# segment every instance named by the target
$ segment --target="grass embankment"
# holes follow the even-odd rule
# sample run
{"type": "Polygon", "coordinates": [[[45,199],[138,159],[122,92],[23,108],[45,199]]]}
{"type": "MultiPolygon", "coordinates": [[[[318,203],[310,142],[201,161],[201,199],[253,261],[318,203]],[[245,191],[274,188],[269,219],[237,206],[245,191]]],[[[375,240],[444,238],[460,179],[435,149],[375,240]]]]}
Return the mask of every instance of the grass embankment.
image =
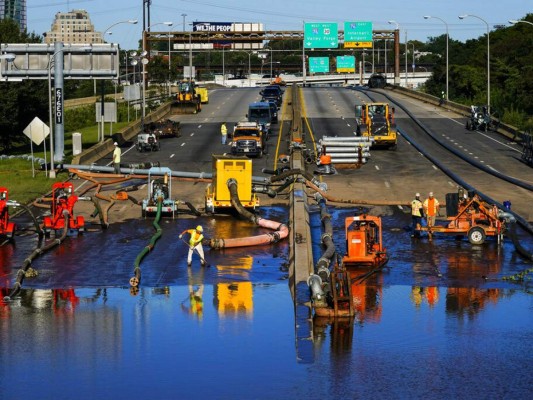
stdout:
{"type": "MultiPolygon", "coordinates": [[[[32,165],[31,161],[17,158],[0,160],[0,186],[6,187],[9,191],[9,198],[23,204],[27,204],[39,197],[51,192],[51,188],[53,183],[67,180],[69,176],[68,171],[58,172],[55,179],[50,179],[38,163],[34,163],[34,177],[32,170],[32,165]]],[[[98,143],[98,126],[96,125],[77,130],[82,134],[82,145],[84,150],[98,143]]],[[[72,132],[65,133],[65,163],[69,163],[72,159],[72,132]]],[[[14,149],[11,153],[13,155],[31,154],[31,150],[29,145],[14,149]]],[[[34,148],[34,158],[44,158],[44,150],[42,145],[38,147],[39,152],[34,148]]],[[[113,131],[117,131],[131,123],[125,122],[113,124],[113,131]]],[[[47,160],[50,156],[49,149],[49,140],[47,140],[47,160]]],[[[108,132],[106,138],[110,137],[108,132]]],[[[108,128],[109,124],[105,126],[108,128]]]]}

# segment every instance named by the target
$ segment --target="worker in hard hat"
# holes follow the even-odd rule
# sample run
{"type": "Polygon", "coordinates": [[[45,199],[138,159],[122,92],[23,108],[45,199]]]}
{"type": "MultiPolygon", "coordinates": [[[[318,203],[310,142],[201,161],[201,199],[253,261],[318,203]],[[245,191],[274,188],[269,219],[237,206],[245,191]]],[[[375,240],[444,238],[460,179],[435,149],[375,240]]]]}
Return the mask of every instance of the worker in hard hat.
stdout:
{"type": "Polygon", "coordinates": [[[433,192],[429,192],[428,198],[423,202],[424,211],[426,215],[428,229],[435,225],[435,220],[437,215],[440,215],[440,205],[437,199],[434,197],[433,192]]]}
{"type": "Polygon", "coordinates": [[[189,248],[187,260],[187,265],[190,267],[192,263],[192,255],[195,250],[200,258],[202,267],[206,265],[202,243],[202,241],[204,238],[203,233],[203,229],[201,225],[198,225],[195,229],[191,229],[185,230],[179,235],[179,238],[182,239],[184,234],[188,233],[190,236],[189,243],[189,248]]]}
{"type": "Polygon", "coordinates": [[[420,238],[420,230],[419,230],[424,212],[423,204],[420,200],[420,193],[415,193],[415,199],[411,203],[412,225],[412,233],[411,237],[415,238],[420,238]]]}

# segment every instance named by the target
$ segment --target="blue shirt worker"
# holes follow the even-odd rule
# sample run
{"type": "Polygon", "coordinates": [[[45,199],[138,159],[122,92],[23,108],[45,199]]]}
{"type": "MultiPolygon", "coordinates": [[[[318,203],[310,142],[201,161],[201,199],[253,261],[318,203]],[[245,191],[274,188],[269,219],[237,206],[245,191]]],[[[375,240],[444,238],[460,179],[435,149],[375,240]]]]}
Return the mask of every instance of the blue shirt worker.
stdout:
{"type": "Polygon", "coordinates": [[[190,267],[192,263],[192,256],[194,251],[196,251],[200,258],[202,267],[206,265],[202,243],[202,241],[204,238],[203,233],[203,229],[201,225],[198,225],[195,229],[191,229],[185,230],[179,235],[179,238],[182,239],[184,234],[188,233],[190,235],[189,242],[189,249],[187,259],[187,265],[190,267]]]}
{"type": "Polygon", "coordinates": [[[423,215],[423,204],[420,200],[420,194],[416,193],[415,198],[411,203],[412,225],[412,233],[411,237],[415,238],[420,238],[420,230],[419,230],[421,223],[423,215]]]}

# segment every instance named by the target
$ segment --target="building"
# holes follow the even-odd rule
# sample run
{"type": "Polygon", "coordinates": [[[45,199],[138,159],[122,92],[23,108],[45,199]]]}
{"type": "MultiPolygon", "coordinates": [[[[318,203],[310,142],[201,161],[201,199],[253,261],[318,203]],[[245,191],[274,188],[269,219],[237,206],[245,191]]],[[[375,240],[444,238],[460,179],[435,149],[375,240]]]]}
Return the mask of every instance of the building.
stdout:
{"type": "Polygon", "coordinates": [[[11,19],[15,21],[19,24],[21,32],[25,31],[27,27],[26,1],[27,0],[0,0],[0,20],[7,19],[11,19]]]}
{"type": "Polygon", "coordinates": [[[50,43],[59,42],[75,44],[82,44],[103,43],[102,34],[101,32],[95,32],[87,11],[83,10],[73,10],[69,12],[57,12],[50,31],[45,33],[45,43],[50,43]]]}

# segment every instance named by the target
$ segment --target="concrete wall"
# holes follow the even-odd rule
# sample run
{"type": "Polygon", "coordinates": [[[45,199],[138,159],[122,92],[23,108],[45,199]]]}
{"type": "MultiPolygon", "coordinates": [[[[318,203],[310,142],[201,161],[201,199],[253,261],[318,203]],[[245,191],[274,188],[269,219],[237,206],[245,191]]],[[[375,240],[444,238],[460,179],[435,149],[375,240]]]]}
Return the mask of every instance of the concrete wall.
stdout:
{"type": "MultiPolygon", "coordinates": [[[[113,135],[113,138],[109,138],[89,148],[73,158],[72,164],[88,165],[92,164],[111,153],[114,149],[113,143],[116,141],[121,145],[134,139],[138,133],[140,133],[142,129],[142,125],[141,120],[136,120],[113,135]]],[[[146,124],[165,118],[170,112],[170,108],[171,102],[168,102],[146,116],[145,123],[146,124]]]]}

